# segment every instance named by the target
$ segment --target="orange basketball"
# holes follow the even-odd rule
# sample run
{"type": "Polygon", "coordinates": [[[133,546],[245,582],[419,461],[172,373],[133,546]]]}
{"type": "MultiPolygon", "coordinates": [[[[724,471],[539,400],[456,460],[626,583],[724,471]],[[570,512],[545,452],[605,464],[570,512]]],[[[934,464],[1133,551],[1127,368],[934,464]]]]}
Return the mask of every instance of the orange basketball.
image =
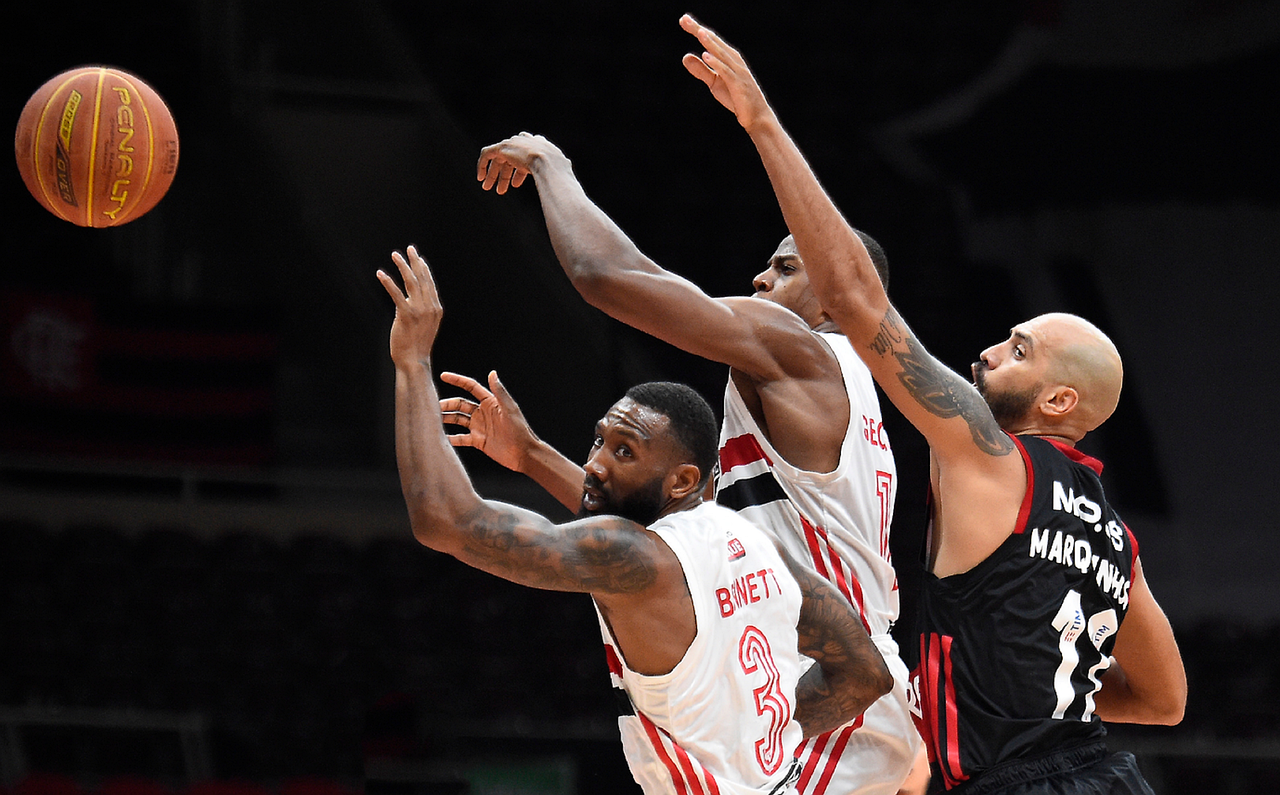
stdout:
{"type": "Polygon", "coordinates": [[[159,95],[141,79],[122,70],[103,66],[85,66],[63,72],[42,85],[29,99],[20,116],[15,135],[15,150],[19,171],[30,193],[47,209],[61,218],[84,227],[112,227],[132,221],[152,209],[168,190],[176,172],[179,150],[177,131],[171,113],[159,95]]]}

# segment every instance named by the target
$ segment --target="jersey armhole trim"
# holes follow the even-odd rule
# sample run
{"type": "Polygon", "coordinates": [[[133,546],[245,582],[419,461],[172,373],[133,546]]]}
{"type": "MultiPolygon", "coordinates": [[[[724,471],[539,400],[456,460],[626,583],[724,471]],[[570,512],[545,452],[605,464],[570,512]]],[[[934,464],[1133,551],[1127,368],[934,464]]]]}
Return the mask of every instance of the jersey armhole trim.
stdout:
{"type": "Polygon", "coordinates": [[[1016,436],[1006,433],[1015,444],[1023,460],[1027,479],[1026,488],[1015,526],[1012,534],[1023,534],[1031,512],[1034,494],[1035,481],[1034,468],[1030,457],[1022,442],[1016,436]]]}

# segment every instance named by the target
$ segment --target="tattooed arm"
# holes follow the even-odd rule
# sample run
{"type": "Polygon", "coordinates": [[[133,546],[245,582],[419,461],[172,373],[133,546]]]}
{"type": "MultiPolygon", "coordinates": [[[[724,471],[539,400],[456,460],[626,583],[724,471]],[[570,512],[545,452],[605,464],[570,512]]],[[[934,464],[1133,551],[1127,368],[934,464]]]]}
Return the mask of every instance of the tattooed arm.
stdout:
{"type": "Polygon", "coordinates": [[[684,64],[738,120],[757,148],[818,300],[854,346],[889,399],[928,440],[934,465],[931,474],[936,507],[931,569],[940,576],[966,570],[989,555],[1014,528],[1026,482],[1026,472],[1020,457],[973,385],[927,352],[891,305],[859,234],[844,218],[773,111],[742,56],[712,31],[686,15],[680,23],[706,49],[699,55],[685,55],[684,64]]]}
{"type": "Polygon", "coordinates": [[[610,594],[639,594],[669,576],[674,554],[641,525],[614,517],[604,517],[558,526],[538,514],[517,507],[481,499],[444,433],[431,367],[431,351],[443,312],[429,268],[412,246],[404,257],[397,253],[392,256],[405,285],[403,292],[387,274],[379,270],[378,277],[396,304],[396,318],[391,331],[391,352],[396,372],[396,448],[401,481],[414,535],[422,544],[454,556],[465,563],[517,583],[545,589],[610,594]]]}
{"type": "Polygon", "coordinates": [[[798,627],[800,651],[815,660],[815,664],[803,675],[797,687],[795,718],[802,726],[805,737],[813,737],[843,725],[854,719],[893,687],[893,679],[879,651],[872,642],[858,615],[846,599],[829,583],[796,561],[779,545],[779,550],[801,589],[803,599],[798,627]]]}
{"type": "Polygon", "coordinates": [[[734,113],[757,147],[814,289],[827,313],[835,320],[865,361],[888,396],[940,453],[1007,455],[1014,449],[971,384],[926,352],[892,307],[861,238],[842,215],[775,114],[741,54],[724,42],[717,34],[686,15],[680,23],[706,50],[700,55],[685,55],[684,63],[689,72],[704,82],[718,101],[734,113]]]}

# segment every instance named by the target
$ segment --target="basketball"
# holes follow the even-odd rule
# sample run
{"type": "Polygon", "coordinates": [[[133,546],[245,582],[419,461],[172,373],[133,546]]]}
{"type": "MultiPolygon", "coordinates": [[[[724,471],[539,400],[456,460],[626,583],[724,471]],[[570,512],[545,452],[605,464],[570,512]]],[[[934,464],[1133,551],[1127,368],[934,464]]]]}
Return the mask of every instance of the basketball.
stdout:
{"type": "Polygon", "coordinates": [[[18,170],[33,198],[55,215],[80,226],[100,228],[118,226],[136,219],[151,210],[168,191],[177,170],[179,147],[176,126],[169,109],[156,91],[133,74],[107,66],[85,66],[66,71],[45,82],[28,100],[20,116],[14,138],[18,170]]]}

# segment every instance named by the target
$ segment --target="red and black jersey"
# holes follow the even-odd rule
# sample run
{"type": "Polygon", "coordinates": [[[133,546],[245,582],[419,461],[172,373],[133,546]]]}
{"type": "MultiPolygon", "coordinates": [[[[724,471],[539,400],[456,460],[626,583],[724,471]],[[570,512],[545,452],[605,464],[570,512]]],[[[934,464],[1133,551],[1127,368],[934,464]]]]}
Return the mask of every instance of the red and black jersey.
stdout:
{"type": "Polygon", "coordinates": [[[1037,756],[1105,736],[1105,730],[1094,712],[1094,697],[1128,605],[1128,592],[1137,554],[1137,543],[1106,500],[1100,479],[1101,463],[1067,446],[1030,436],[1013,438],[1024,458],[1028,475],[1027,490],[1014,532],[992,555],[967,572],[942,578],[924,573],[918,607],[919,646],[904,649],[912,667],[911,686],[919,705],[918,726],[928,748],[935,782],[949,790],[1006,761],[1037,756]]]}

